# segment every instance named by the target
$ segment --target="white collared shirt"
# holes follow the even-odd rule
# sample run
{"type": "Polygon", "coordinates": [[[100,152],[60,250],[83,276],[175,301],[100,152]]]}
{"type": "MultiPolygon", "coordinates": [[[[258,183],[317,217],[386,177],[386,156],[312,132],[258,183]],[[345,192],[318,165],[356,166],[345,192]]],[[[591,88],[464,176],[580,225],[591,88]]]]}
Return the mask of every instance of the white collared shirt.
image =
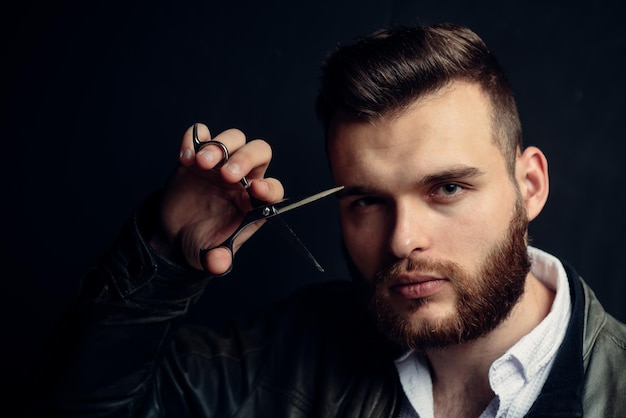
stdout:
{"type": "MultiPolygon", "coordinates": [[[[480,418],[506,418],[521,417],[526,414],[539,394],[547,378],[557,351],[563,340],[571,312],[571,305],[567,275],[562,264],[556,257],[533,247],[528,248],[532,264],[531,270],[533,275],[546,286],[556,292],[555,298],[549,314],[528,334],[523,337],[503,355],[492,363],[489,372],[489,382],[495,396],[480,418]]],[[[427,358],[410,351],[394,361],[407,399],[400,416],[404,418],[434,418],[434,408],[431,377],[427,358]]]]}

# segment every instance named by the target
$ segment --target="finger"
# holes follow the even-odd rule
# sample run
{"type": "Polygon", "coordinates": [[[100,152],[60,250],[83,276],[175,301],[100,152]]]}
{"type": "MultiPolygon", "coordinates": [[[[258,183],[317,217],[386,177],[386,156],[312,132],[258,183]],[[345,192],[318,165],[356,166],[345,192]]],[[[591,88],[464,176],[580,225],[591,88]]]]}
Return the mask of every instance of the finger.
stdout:
{"type": "Polygon", "coordinates": [[[266,178],[262,179],[256,180],[250,182],[250,191],[254,197],[264,202],[273,203],[281,201],[284,197],[284,188],[281,182],[274,178],[266,178]]]}
{"type": "Polygon", "coordinates": [[[237,150],[233,150],[229,160],[220,170],[225,180],[232,183],[240,181],[245,175],[248,180],[262,179],[268,167],[272,157],[272,150],[269,144],[262,140],[257,139],[249,142],[237,150]]]}
{"type": "Polygon", "coordinates": [[[220,142],[227,149],[225,150],[219,144],[212,144],[209,142],[205,142],[197,154],[196,161],[199,166],[204,169],[211,169],[225,162],[228,153],[231,156],[246,143],[246,138],[243,132],[237,129],[228,129],[210,140],[220,142]]]}
{"type": "Polygon", "coordinates": [[[200,141],[209,141],[211,138],[211,134],[207,126],[201,123],[196,123],[187,129],[184,134],[181,143],[179,156],[179,160],[184,166],[189,166],[195,163],[195,152],[193,136],[194,125],[196,126],[198,137],[200,141]]]}
{"type": "Polygon", "coordinates": [[[182,141],[180,155],[180,160],[182,164],[188,166],[195,163],[201,168],[205,170],[212,169],[224,162],[229,154],[235,151],[245,144],[246,140],[245,135],[239,129],[229,129],[212,138],[209,129],[204,124],[196,123],[197,135],[198,141],[202,144],[196,153],[194,141],[194,125],[187,129],[182,141]],[[212,145],[211,141],[216,141],[222,143],[226,150],[220,145],[216,143],[212,145]]]}
{"type": "Polygon", "coordinates": [[[200,253],[200,257],[205,257],[205,259],[200,261],[200,263],[204,262],[207,271],[214,275],[222,275],[228,272],[232,265],[232,256],[229,250],[223,247],[219,247],[209,251],[205,253],[200,253]]]}

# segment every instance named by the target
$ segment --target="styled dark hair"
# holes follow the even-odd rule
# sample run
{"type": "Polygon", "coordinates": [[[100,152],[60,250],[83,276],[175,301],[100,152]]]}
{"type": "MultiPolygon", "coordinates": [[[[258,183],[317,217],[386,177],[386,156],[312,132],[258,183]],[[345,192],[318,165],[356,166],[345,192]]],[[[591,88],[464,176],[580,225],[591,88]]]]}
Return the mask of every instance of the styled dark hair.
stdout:
{"type": "Polygon", "coordinates": [[[517,149],[522,147],[521,124],[511,88],[498,62],[481,38],[468,28],[447,23],[431,26],[401,27],[377,31],[350,44],[338,46],[328,57],[323,67],[322,82],[316,105],[316,111],[327,133],[329,126],[334,119],[346,119],[370,121],[399,114],[418,99],[435,92],[455,81],[466,81],[478,84],[491,101],[493,139],[505,158],[509,172],[513,175],[517,149]]]}

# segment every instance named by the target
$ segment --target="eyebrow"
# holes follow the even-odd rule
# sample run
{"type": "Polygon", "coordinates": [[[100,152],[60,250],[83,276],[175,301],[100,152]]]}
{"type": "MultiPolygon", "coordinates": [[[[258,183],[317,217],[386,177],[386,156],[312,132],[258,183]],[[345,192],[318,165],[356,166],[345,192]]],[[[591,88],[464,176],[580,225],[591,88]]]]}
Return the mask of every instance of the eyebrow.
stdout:
{"type": "Polygon", "coordinates": [[[466,166],[459,166],[428,175],[423,178],[418,182],[418,186],[422,186],[439,183],[456,180],[474,178],[485,174],[483,171],[476,167],[466,166]]]}
{"type": "MultiPolygon", "coordinates": [[[[416,187],[421,187],[429,185],[448,182],[457,180],[474,178],[485,174],[485,172],[476,167],[466,166],[459,166],[443,170],[426,176],[419,180],[416,187]]],[[[345,198],[351,196],[362,196],[366,195],[377,194],[377,190],[364,186],[349,186],[338,192],[335,196],[339,199],[345,198]]]]}

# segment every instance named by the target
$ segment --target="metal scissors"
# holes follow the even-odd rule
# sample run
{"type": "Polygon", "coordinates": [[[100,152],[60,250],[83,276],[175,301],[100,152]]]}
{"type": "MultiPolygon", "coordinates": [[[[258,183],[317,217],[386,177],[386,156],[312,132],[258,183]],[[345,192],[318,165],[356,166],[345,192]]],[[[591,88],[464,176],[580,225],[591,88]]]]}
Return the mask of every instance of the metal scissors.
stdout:
{"type": "MultiPolygon", "coordinates": [[[[248,193],[253,208],[246,213],[238,228],[222,243],[216,247],[205,249],[201,249],[199,255],[201,265],[205,271],[209,271],[206,262],[206,253],[211,250],[217,248],[224,247],[228,249],[234,262],[234,248],[235,240],[244,229],[252,224],[262,220],[271,220],[286,233],[286,237],[292,241],[296,246],[315,266],[319,271],[324,272],[322,267],[287,224],[278,216],[289,211],[303,206],[335,193],[344,188],[343,186],[334,187],[315,194],[293,199],[285,199],[280,202],[272,204],[261,201],[253,196],[249,189],[250,185],[245,176],[239,181],[248,193]]],[[[222,164],[229,160],[230,155],[226,145],[216,140],[200,141],[197,134],[197,124],[193,124],[193,141],[194,149],[196,153],[205,146],[210,145],[215,145],[221,148],[223,155],[222,164]]],[[[232,262],[230,268],[224,273],[218,276],[227,275],[232,269],[232,262]]]]}

